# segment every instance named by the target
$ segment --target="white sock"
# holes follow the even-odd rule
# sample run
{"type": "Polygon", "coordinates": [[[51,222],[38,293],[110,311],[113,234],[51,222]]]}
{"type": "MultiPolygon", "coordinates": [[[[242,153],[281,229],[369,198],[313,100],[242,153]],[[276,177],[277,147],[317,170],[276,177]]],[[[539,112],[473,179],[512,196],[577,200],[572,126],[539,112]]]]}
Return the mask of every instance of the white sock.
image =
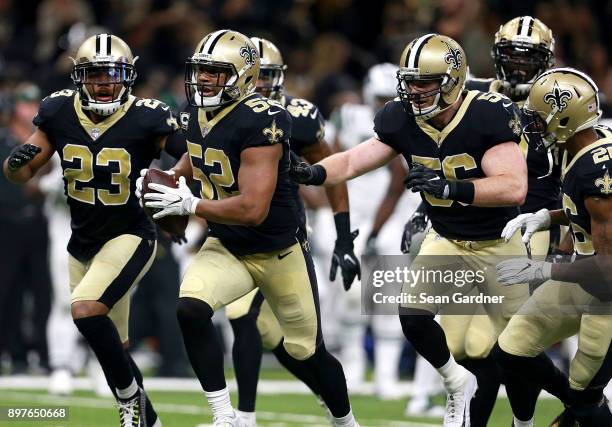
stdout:
{"type": "Polygon", "coordinates": [[[351,410],[350,409],[348,414],[342,417],[336,418],[338,417],[333,417],[332,420],[332,425],[335,427],[353,427],[357,425],[355,419],[351,410]]]}
{"type": "Polygon", "coordinates": [[[443,379],[445,387],[449,392],[453,392],[463,385],[467,374],[467,370],[461,366],[457,364],[452,355],[451,355],[447,363],[441,367],[437,369],[443,379]]]}
{"type": "Polygon", "coordinates": [[[246,412],[238,410],[235,410],[236,414],[237,414],[239,419],[247,426],[256,425],[256,413],[254,412],[246,412]]]}
{"type": "Polygon", "coordinates": [[[514,423],[514,427],[533,427],[534,425],[534,417],[527,421],[521,421],[516,418],[516,416],[514,416],[513,419],[514,423]]]}
{"type": "Polygon", "coordinates": [[[235,413],[231,403],[229,391],[226,386],[224,389],[216,391],[210,392],[204,392],[213,413],[213,417],[225,416],[232,417],[236,414],[235,413]]]}
{"type": "Polygon", "coordinates": [[[135,380],[134,378],[132,382],[127,388],[123,389],[116,389],[117,396],[121,399],[128,399],[132,397],[137,393],[138,389],[138,385],[135,380]]]}

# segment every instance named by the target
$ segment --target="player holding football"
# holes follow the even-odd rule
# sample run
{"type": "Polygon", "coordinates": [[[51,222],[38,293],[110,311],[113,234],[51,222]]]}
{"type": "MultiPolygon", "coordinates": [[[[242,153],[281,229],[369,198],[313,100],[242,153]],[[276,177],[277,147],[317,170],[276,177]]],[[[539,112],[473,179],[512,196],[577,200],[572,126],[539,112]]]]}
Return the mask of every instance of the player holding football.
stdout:
{"type": "Polygon", "coordinates": [[[612,181],[609,171],[612,167],[612,134],[608,128],[596,126],[601,115],[597,85],[585,74],[572,68],[556,68],[544,73],[535,81],[523,109],[527,122],[525,132],[534,148],[546,149],[556,145],[564,147],[572,159],[563,171],[563,209],[553,210],[545,209],[515,218],[506,225],[503,236],[507,238],[522,227],[526,228],[524,238],[527,242],[533,234],[554,224],[570,225],[574,237],[575,263],[553,264],[540,260],[523,258],[504,261],[497,266],[500,283],[508,285],[527,283],[538,285],[544,282],[510,321],[492,352],[504,367],[558,397],[569,408],[556,425],[573,425],[573,418],[583,427],[612,425],[612,416],[602,393],[612,375],[612,356],[610,349],[612,334],[612,317],[610,313],[612,297],[611,257],[612,251],[612,181]],[[579,333],[578,350],[571,362],[569,379],[555,367],[544,351],[553,344],[577,333],[579,333]]]}
{"type": "MultiPolygon", "coordinates": [[[[319,387],[304,363],[298,363],[288,354],[283,345],[283,333],[279,324],[260,290],[255,290],[225,307],[234,335],[232,354],[238,389],[238,408],[237,413],[241,421],[242,427],[252,427],[256,426],[255,406],[257,385],[262,354],[262,345],[276,356],[280,363],[311,388],[322,404],[319,387]]],[[[318,108],[307,100],[293,97],[283,92],[284,72],[286,67],[279,49],[268,40],[252,36],[252,43],[257,47],[260,57],[260,69],[256,87],[256,91],[265,97],[280,102],[291,116],[291,128],[290,145],[292,152],[302,156],[312,163],[316,162],[331,154],[331,150],[324,138],[324,119],[318,108]]],[[[334,279],[339,265],[342,272],[344,287],[349,289],[356,276],[360,276],[360,263],[353,251],[353,241],[356,234],[351,234],[347,185],[343,183],[336,186],[327,188],[327,196],[334,214],[337,239],[333,251],[331,273],[334,279]]],[[[301,231],[306,236],[306,216],[298,185],[291,180],[292,191],[298,208],[298,217],[301,231]]]]}
{"type": "Polygon", "coordinates": [[[208,238],[188,268],[181,283],[178,316],[189,358],[211,407],[215,426],[240,426],[239,420],[231,404],[223,369],[223,354],[211,319],[214,311],[259,288],[281,327],[284,349],[296,363],[304,365],[317,381],[321,395],[333,415],[333,426],[357,426],[349,403],[342,366],[326,351],[321,334],[316,279],[307,241],[302,234],[288,174],[291,117],[278,101],[268,99],[254,92],[259,73],[260,60],[257,48],[249,38],[235,31],[219,30],[204,37],[186,64],[185,87],[190,106],[181,113],[181,122],[185,127],[188,151],[173,169],[179,178],[178,189],[150,183],[149,188],[160,192],[144,193],[145,205],[159,210],[154,219],[170,215],[196,215],[207,220],[210,230],[208,238]],[[201,181],[201,198],[194,197],[186,185],[186,178],[201,181]]]}
{"type": "Polygon", "coordinates": [[[57,152],[61,160],[65,188],[71,215],[72,235],[68,244],[70,285],[72,298],[71,310],[75,325],[91,347],[101,365],[111,389],[117,399],[122,427],[162,426],[142,387],[142,375],[127,351],[130,290],[149,269],[156,252],[156,236],[154,226],[141,208],[134,192],[134,183],[141,168],[147,167],[166,145],[167,137],[178,128],[168,106],[154,99],[139,99],[130,94],[136,77],[135,58],[127,44],[115,35],[99,34],[85,40],[76,53],[71,77],[78,90],[64,89],[44,98],[34,122],[38,128],[25,144],[16,148],[3,165],[4,175],[14,183],[26,183],[57,152]]]}
{"type": "MultiPolygon", "coordinates": [[[[425,239],[415,263],[428,264],[424,255],[459,255],[466,264],[490,272],[492,267],[486,257],[505,254],[526,254],[518,233],[508,244],[498,239],[507,220],[513,216],[517,206],[523,203],[527,189],[526,165],[519,146],[521,131],[517,106],[501,94],[464,91],[467,68],[465,53],[455,41],[443,35],[427,34],[412,41],[403,52],[397,77],[399,100],[387,103],[377,114],[375,120],[376,136],[347,151],[333,155],[315,165],[297,164],[292,166],[292,176],[299,182],[317,185],[332,185],[358,176],[384,165],[401,153],[411,167],[406,182],[408,189],[421,192],[433,227],[425,239]]],[[[443,378],[448,394],[444,426],[470,426],[469,403],[477,387],[476,378],[467,370],[456,363],[449,350],[444,332],[434,318],[440,307],[436,305],[405,305],[401,307],[401,321],[404,334],[420,354],[436,368],[443,378]]],[[[502,331],[512,314],[528,296],[527,289],[509,292],[497,283],[493,274],[480,290],[486,294],[504,295],[504,305],[486,307],[498,334],[502,331]]],[[[404,286],[402,292],[409,294],[420,288],[418,282],[416,287],[404,286]]]]}

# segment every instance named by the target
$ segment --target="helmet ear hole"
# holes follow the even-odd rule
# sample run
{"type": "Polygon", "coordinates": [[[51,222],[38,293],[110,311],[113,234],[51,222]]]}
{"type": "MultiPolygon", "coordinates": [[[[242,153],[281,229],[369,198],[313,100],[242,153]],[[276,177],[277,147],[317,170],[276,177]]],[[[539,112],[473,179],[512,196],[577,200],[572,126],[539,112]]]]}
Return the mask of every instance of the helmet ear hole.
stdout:
{"type": "Polygon", "coordinates": [[[569,117],[565,116],[567,117],[561,118],[559,122],[559,126],[563,127],[567,126],[567,124],[569,121],[569,117]]]}

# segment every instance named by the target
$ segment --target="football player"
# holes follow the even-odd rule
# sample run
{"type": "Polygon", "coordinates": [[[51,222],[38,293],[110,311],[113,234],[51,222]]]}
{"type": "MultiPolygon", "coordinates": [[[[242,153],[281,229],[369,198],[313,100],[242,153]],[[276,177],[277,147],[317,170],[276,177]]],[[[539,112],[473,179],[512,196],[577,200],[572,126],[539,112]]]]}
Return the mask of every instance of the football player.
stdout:
{"type": "MultiPolygon", "coordinates": [[[[317,185],[332,185],[361,175],[384,165],[401,153],[411,167],[406,182],[407,188],[420,193],[427,206],[427,214],[433,224],[413,265],[427,265],[426,255],[459,255],[463,262],[487,273],[487,280],[477,287],[482,293],[504,295],[502,306],[487,306],[496,334],[500,333],[517,307],[527,298],[527,289],[509,292],[497,283],[487,256],[507,254],[526,254],[518,234],[508,243],[499,240],[505,222],[514,215],[517,206],[523,203],[527,189],[527,174],[525,160],[518,145],[521,133],[518,108],[511,100],[501,94],[464,91],[467,68],[465,53],[458,43],[448,37],[436,34],[427,34],[412,41],[403,51],[397,76],[399,99],[386,104],[375,116],[376,136],[347,151],[330,156],[316,165],[294,164],[290,173],[298,182],[317,185]]],[[[433,316],[442,308],[437,304],[414,304],[408,302],[400,306],[403,332],[418,352],[436,368],[443,378],[448,394],[444,426],[470,426],[469,403],[477,387],[476,378],[466,369],[456,363],[449,350],[444,332],[433,316]]],[[[401,291],[410,296],[419,286],[418,281],[414,287],[407,283],[401,291]]]]}
{"type": "MultiPolygon", "coordinates": [[[[304,364],[294,363],[282,344],[282,331],[267,303],[259,290],[254,290],[250,294],[226,306],[226,313],[234,333],[234,341],[232,354],[238,387],[238,414],[244,427],[256,426],[255,399],[263,346],[274,353],[281,364],[312,388],[316,395],[321,394],[304,364]],[[260,326],[259,333],[256,325],[260,326]]],[[[316,106],[304,99],[295,98],[283,92],[283,88],[285,64],[278,47],[268,40],[252,36],[251,40],[258,50],[260,58],[260,69],[256,87],[256,91],[265,97],[280,102],[291,116],[291,128],[290,145],[292,152],[302,156],[311,163],[319,161],[331,154],[331,150],[324,138],[324,119],[316,106]]],[[[344,286],[347,290],[357,275],[361,275],[359,262],[353,251],[353,241],[356,235],[351,234],[347,186],[343,183],[337,186],[327,188],[327,194],[334,216],[337,237],[332,258],[331,277],[334,281],[339,266],[342,271],[344,286]]],[[[299,185],[291,181],[292,190],[298,207],[299,223],[302,233],[306,234],[306,218],[303,203],[299,195],[299,185]]]]}
{"type": "MultiPolygon", "coordinates": [[[[537,18],[524,16],[514,18],[502,25],[496,33],[491,55],[495,61],[496,79],[471,79],[466,82],[466,89],[505,94],[520,106],[525,102],[531,86],[536,78],[554,64],[554,39],[551,30],[537,18]]],[[[491,324],[481,306],[474,316],[441,316],[441,323],[451,347],[457,347],[452,353],[465,355],[460,362],[479,378],[479,387],[471,407],[471,421],[473,427],[486,427],[496,400],[501,379],[498,365],[488,356],[496,340],[491,324]]],[[[553,146],[550,150],[531,150],[523,136],[520,146],[526,158],[528,173],[528,190],[525,202],[520,208],[521,213],[533,213],[543,208],[552,209],[560,208],[560,171],[559,150],[553,146]]],[[[530,243],[531,254],[535,256],[552,255],[558,247],[560,238],[560,226],[535,234],[530,243]]],[[[529,426],[522,421],[529,414],[515,414],[514,422],[516,427],[529,426]]]]}
{"type": "Polygon", "coordinates": [[[190,106],[181,115],[181,123],[185,123],[188,151],[173,169],[180,178],[178,189],[150,183],[149,188],[160,192],[145,194],[146,206],[160,210],[153,218],[169,215],[195,215],[207,219],[210,235],[184,274],[180,289],[178,317],[188,355],[211,407],[215,426],[238,426],[240,422],[231,404],[223,369],[223,354],[211,319],[214,311],[233,302],[256,289],[260,291],[281,326],[284,349],[295,363],[302,364],[316,380],[322,397],[333,415],[332,422],[334,426],[356,426],[349,402],[342,367],[326,350],[321,335],[316,279],[307,241],[301,232],[293,193],[288,175],[291,116],[279,102],[254,93],[259,74],[260,62],[258,49],[249,38],[236,31],[218,30],[204,37],[186,64],[185,87],[190,106]],[[186,178],[200,180],[202,198],[194,197],[186,185],[186,178]]]}
{"type": "Polygon", "coordinates": [[[148,270],[155,255],[156,239],[154,226],[146,215],[134,193],[134,183],[140,169],[148,166],[166,144],[167,139],[178,127],[169,107],[157,100],[136,98],[130,94],[136,77],[135,58],[126,42],[113,35],[99,34],[85,40],[76,52],[71,76],[77,90],[66,89],[51,94],[43,100],[34,122],[38,128],[25,144],[16,148],[3,165],[4,173],[10,181],[17,183],[28,182],[56,151],[61,159],[65,191],[70,209],[72,233],[68,246],[72,317],[76,326],[94,352],[117,399],[122,427],[162,425],[142,388],[142,375],[127,351],[130,290],[148,270]]]}
{"type": "Polygon", "coordinates": [[[612,375],[612,355],[609,349],[612,336],[612,318],[611,314],[612,288],[610,255],[612,251],[612,181],[609,171],[612,167],[612,133],[606,128],[596,126],[601,115],[597,85],[585,74],[572,68],[556,68],[544,73],[535,81],[523,108],[527,121],[525,131],[531,145],[545,149],[555,145],[562,145],[572,159],[563,171],[563,209],[552,210],[544,209],[516,218],[508,223],[503,234],[506,238],[522,227],[526,229],[524,237],[526,241],[537,231],[545,229],[554,224],[570,225],[574,237],[575,263],[553,264],[541,260],[522,258],[503,261],[497,267],[500,282],[509,285],[520,283],[541,284],[500,335],[492,354],[504,367],[540,386],[563,401],[569,409],[564,422],[572,415],[582,427],[612,425],[612,416],[603,396],[603,390],[612,375]],[[544,352],[550,345],[579,333],[578,350],[571,362],[569,379],[556,368],[544,352]]]}

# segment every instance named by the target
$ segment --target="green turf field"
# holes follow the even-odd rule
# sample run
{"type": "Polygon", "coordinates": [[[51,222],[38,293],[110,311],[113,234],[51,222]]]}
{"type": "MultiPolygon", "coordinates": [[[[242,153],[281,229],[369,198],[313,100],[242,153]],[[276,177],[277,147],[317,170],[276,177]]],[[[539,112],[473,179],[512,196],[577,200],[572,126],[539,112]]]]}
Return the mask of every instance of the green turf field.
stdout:
{"type": "MultiPolygon", "coordinates": [[[[0,426],[33,427],[113,427],[118,426],[118,414],[111,399],[97,398],[90,392],[79,392],[71,397],[61,397],[51,396],[40,390],[0,390],[0,406],[23,405],[43,406],[47,405],[68,406],[70,416],[68,421],[58,422],[40,421],[0,422],[0,426]]],[[[329,425],[313,397],[308,395],[284,394],[282,395],[258,395],[258,426],[265,427],[324,426],[329,425]]],[[[171,392],[154,392],[149,393],[162,419],[164,427],[191,427],[210,424],[212,418],[202,395],[197,393],[171,392]]],[[[406,400],[388,401],[381,401],[374,398],[362,396],[354,396],[351,400],[355,414],[362,427],[372,426],[389,427],[422,427],[441,425],[441,419],[409,419],[403,416],[406,400]]],[[[536,415],[536,427],[545,427],[561,409],[561,405],[555,400],[547,399],[539,402],[536,415]]],[[[509,427],[512,416],[507,399],[499,399],[489,426],[494,427],[509,427]]],[[[235,402],[235,394],[231,397],[235,402]]]]}

